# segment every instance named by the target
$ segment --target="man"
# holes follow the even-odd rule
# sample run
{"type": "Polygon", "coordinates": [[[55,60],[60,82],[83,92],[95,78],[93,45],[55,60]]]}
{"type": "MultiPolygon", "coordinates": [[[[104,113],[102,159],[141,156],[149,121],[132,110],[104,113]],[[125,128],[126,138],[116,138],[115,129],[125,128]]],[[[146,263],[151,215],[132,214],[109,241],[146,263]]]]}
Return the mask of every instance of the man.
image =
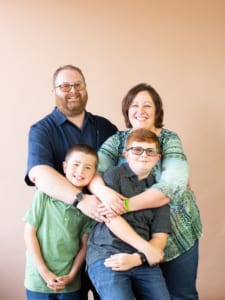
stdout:
{"type": "MultiPolygon", "coordinates": [[[[56,106],[52,112],[30,127],[28,146],[28,165],[25,180],[28,185],[35,185],[42,191],[51,196],[72,205],[79,191],[68,182],[63,175],[62,162],[68,149],[73,145],[79,143],[85,143],[91,145],[97,150],[106,139],[117,131],[117,127],[108,120],[102,117],[93,115],[85,110],[88,98],[85,79],[81,70],[73,65],[65,65],[56,70],[53,77],[53,94],[55,98],[56,106]]],[[[93,201],[81,201],[86,204],[84,210],[85,213],[93,217],[92,211],[96,204],[97,200],[96,196],[84,195],[84,199],[90,199],[93,201]]]]}
{"type": "Polygon", "coordinates": [[[88,144],[98,150],[101,145],[106,139],[117,131],[117,127],[105,118],[91,114],[85,110],[88,99],[88,95],[84,76],[82,72],[79,68],[72,65],[65,65],[57,69],[53,76],[53,94],[55,98],[56,107],[51,113],[31,126],[29,133],[28,146],[28,163],[25,181],[28,185],[36,185],[40,190],[46,194],[69,204],[73,204],[83,211],[87,215],[98,220],[98,214],[96,208],[100,201],[93,195],[83,194],[64,177],[63,172],[62,163],[68,149],[75,144],[80,143],[88,144]]]}

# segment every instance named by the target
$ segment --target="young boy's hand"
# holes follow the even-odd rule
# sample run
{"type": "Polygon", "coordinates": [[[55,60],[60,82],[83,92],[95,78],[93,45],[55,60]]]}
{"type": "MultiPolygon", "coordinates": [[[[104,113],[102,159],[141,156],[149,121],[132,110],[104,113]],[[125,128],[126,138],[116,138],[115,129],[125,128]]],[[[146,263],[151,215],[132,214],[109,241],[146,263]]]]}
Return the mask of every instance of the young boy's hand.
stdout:
{"type": "Polygon", "coordinates": [[[45,281],[48,288],[55,291],[59,291],[65,288],[65,284],[64,281],[60,280],[60,277],[56,276],[55,274],[48,270],[46,270],[42,272],[41,275],[45,281]]]}
{"type": "Polygon", "coordinates": [[[74,277],[70,275],[64,275],[62,276],[61,276],[57,278],[58,282],[62,282],[60,283],[65,285],[63,286],[65,287],[71,283],[74,279],[74,277]]]}

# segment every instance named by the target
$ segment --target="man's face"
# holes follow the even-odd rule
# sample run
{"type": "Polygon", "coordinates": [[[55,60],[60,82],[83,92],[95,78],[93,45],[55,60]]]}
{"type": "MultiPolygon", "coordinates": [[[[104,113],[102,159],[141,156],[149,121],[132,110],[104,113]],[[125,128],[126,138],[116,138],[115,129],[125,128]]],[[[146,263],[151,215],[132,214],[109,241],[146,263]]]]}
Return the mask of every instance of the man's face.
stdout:
{"type": "Polygon", "coordinates": [[[87,90],[86,89],[86,85],[84,84],[82,88],[78,90],[77,88],[73,86],[70,90],[65,92],[59,86],[59,85],[68,84],[81,83],[85,83],[84,79],[80,73],[74,70],[68,69],[60,71],[56,78],[54,86],[53,92],[55,96],[56,105],[61,112],[66,116],[68,117],[72,117],[77,116],[84,112],[88,98],[87,90]]]}

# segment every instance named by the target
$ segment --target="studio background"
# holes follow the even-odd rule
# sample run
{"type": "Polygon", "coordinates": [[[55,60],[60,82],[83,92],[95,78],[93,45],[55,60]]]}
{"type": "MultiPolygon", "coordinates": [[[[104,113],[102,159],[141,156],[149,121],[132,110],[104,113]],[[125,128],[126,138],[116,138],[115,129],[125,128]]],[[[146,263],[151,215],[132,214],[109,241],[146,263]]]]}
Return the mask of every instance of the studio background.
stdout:
{"type": "Polygon", "coordinates": [[[30,125],[51,111],[54,106],[54,100],[51,93],[52,75],[57,67],[66,64],[74,64],[82,69],[86,78],[89,97],[87,109],[93,113],[105,116],[115,123],[120,129],[125,129],[121,111],[121,99],[132,86],[141,82],[147,82],[157,89],[163,100],[165,111],[165,127],[177,132],[180,136],[190,164],[191,184],[196,194],[204,228],[204,235],[200,241],[200,255],[198,285],[201,300],[225,300],[224,274],[225,266],[224,252],[225,240],[225,204],[224,200],[225,168],[224,158],[225,148],[224,118],[225,112],[225,1],[221,0],[68,0],[61,1],[45,0],[10,0],[6,1],[0,0],[0,62],[1,116],[0,120],[1,136],[1,162],[0,241],[1,293],[0,300],[25,300],[25,294],[23,285],[25,254],[22,218],[30,203],[34,193],[34,188],[27,187],[23,180],[26,167],[28,130],[30,125]]]}

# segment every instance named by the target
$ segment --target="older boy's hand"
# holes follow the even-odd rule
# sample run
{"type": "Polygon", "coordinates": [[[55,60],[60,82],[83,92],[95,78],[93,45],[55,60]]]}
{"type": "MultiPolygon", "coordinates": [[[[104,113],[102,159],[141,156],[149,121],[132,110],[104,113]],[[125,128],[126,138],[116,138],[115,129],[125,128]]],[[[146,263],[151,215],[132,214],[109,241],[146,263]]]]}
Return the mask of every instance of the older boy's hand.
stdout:
{"type": "Polygon", "coordinates": [[[146,251],[144,251],[144,253],[150,266],[152,266],[156,265],[161,262],[163,261],[164,257],[164,251],[158,247],[154,246],[151,245],[149,249],[146,251]]]}
{"type": "Polygon", "coordinates": [[[112,269],[112,270],[117,271],[125,271],[138,266],[142,264],[139,255],[135,253],[133,254],[123,253],[119,253],[117,254],[111,255],[109,258],[105,259],[104,265],[107,267],[113,268],[112,269]]]}

